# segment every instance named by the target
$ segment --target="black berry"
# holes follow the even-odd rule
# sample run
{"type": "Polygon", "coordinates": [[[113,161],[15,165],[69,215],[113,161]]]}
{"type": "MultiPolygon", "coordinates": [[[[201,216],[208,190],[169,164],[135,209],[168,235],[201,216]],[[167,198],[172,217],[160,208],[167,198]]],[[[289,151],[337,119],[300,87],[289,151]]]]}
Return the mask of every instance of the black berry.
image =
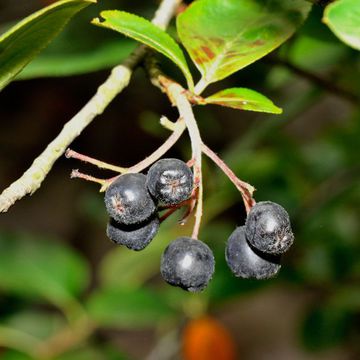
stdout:
{"type": "Polygon", "coordinates": [[[159,228],[159,221],[158,217],[154,217],[149,221],[145,223],[129,225],[124,225],[117,222],[113,219],[110,219],[109,224],[108,222],[106,233],[110,240],[119,245],[124,245],[130,249],[138,251],[144,249],[151,241],[155,236],[159,228]]]}
{"type": "Polygon", "coordinates": [[[186,237],[179,237],[168,245],[163,254],[161,262],[161,273],[165,281],[174,286],[178,286],[188,291],[195,292],[203,290],[207,285],[211,279],[215,268],[215,262],[213,254],[211,250],[206,244],[201,241],[186,237]]]}
{"type": "Polygon", "coordinates": [[[193,187],[193,176],[192,172],[185,162],[178,159],[169,158],[167,159],[161,159],[151,166],[148,172],[146,184],[151,194],[161,203],[167,205],[174,205],[188,199],[191,195],[193,187]]]}
{"type": "Polygon", "coordinates": [[[236,228],[228,240],[225,253],[226,261],[230,269],[236,277],[244,278],[267,279],[275,276],[280,269],[280,255],[275,255],[265,254],[255,249],[251,248],[246,239],[245,232],[245,226],[236,228]]]}
{"type": "Polygon", "coordinates": [[[128,225],[133,224],[140,223],[150,218],[156,212],[156,205],[145,185],[146,180],[146,176],[142,174],[124,174],[112,183],[108,188],[105,194],[105,203],[107,211],[111,218],[115,219],[117,222],[128,225]]]}
{"type": "Polygon", "coordinates": [[[278,204],[268,201],[264,202],[259,202],[251,208],[246,221],[246,236],[247,240],[252,247],[262,252],[272,254],[281,254],[288,250],[294,241],[294,236],[292,232],[288,213],[283,207],[278,204]]]}

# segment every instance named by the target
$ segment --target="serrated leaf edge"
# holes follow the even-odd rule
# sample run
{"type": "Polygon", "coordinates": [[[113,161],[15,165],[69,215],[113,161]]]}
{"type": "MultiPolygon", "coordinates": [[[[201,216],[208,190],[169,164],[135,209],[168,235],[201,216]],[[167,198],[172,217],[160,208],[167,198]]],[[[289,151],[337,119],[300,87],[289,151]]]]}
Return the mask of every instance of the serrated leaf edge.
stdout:
{"type": "MultiPolygon", "coordinates": [[[[162,54],[169,58],[173,62],[180,68],[186,78],[189,89],[192,90],[194,86],[193,80],[184,55],[180,47],[170,35],[152,23],[148,20],[144,18],[134,14],[122,11],[116,10],[107,10],[101,12],[99,17],[94,18],[91,22],[94,25],[114,30],[123,34],[135,40],[143,43],[141,37],[128,31],[124,30],[119,31],[118,29],[113,26],[103,24],[107,21],[105,14],[110,11],[124,14],[129,15],[146,22],[156,29],[156,31],[162,32],[168,39],[172,44],[172,45],[178,49],[181,55],[182,59],[181,60],[186,64],[186,68],[181,62],[175,61],[179,56],[167,47],[165,47],[160,43],[156,41],[152,38],[147,36],[147,34],[142,34],[144,38],[149,42],[144,45],[151,46],[148,44],[156,44],[160,48],[164,50],[162,54]],[[165,55],[167,53],[171,53],[172,57],[165,55]]],[[[156,47],[152,47],[154,50],[158,51],[156,47]]]]}

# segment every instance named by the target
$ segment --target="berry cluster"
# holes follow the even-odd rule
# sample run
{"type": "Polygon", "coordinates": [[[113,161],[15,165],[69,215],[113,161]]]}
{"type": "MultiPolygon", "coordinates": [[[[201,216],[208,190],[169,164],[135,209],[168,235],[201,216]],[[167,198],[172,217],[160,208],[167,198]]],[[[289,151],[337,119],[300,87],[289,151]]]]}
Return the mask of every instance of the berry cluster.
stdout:
{"type": "Polygon", "coordinates": [[[232,272],[238,277],[245,278],[268,279],[276,275],[280,269],[280,262],[281,254],[287,251],[293,243],[294,239],[288,214],[284,208],[277,204],[269,201],[256,203],[251,209],[248,215],[245,226],[237,227],[228,240],[225,253],[227,263],[232,272]]]}
{"type": "MultiPolygon", "coordinates": [[[[115,243],[137,251],[144,249],[156,235],[160,225],[158,210],[180,206],[193,196],[194,190],[193,174],[187,164],[177,159],[161,159],[151,166],[146,176],[140,173],[130,173],[119,176],[107,189],[105,195],[105,205],[110,218],[107,228],[107,236],[115,243]]],[[[226,248],[226,260],[230,269],[237,277],[263,279],[269,278],[277,274],[280,268],[280,260],[281,254],[288,250],[294,239],[291,229],[288,213],[279,205],[271,202],[261,202],[254,205],[249,212],[245,226],[239,227],[233,232],[228,240],[226,248]]],[[[165,281],[174,286],[178,286],[189,291],[201,291],[207,286],[212,277],[215,267],[214,255],[209,247],[199,240],[188,237],[180,237],[170,243],[162,255],[160,271],[165,281]]]]}
{"type": "MultiPolygon", "coordinates": [[[[107,236],[115,243],[137,251],[144,249],[156,235],[160,225],[158,210],[163,207],[175,207],[190,198],[193,192],[193,174],[187,164],[177,159],[161,159],[151,166],[146,176],[140,173],[130,173],[119,176],[107,189],[105,193],[105,205],[110,218],[107,228],[107,236]]],[[[163,256],[161,269],[165,280],[174,285],[178,285],[190,290],[202,290],[204,281],[208,282],[214,267],[214,260],[210,249],[204,243],[188,238],[179,238],[171,243],[165,251],[163,256]],[[183,281],[186,272],[193,272],[193,278],[183,281]],[[205,262],[208,258],[212,260],[211,269],[207,269],[205,262]]]]}

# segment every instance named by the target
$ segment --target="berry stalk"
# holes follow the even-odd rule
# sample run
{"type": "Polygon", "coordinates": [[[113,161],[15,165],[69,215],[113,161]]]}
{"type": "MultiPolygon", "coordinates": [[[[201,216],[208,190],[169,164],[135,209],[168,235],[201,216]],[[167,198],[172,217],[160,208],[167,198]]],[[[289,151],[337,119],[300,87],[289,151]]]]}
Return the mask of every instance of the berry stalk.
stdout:
{"type": "Polygon", "coordinates": [[[192,235],[191,237],[195,239],[198,238],[203,210],[203,195],[202,172],[202,141],[195,117],[190,103],[186,95],[186,91],[178,83],[166,81],[165,84],[167,84],[166,90],[169,96],[178,110],[180,115],[184,120],[190,137],[192,150],[192,158],[194,162],[193,166],[194,172],[194,184],[197,188],[197,202],[195,216],[195,222],[192,235]]]}
{"type": "Polygon", "coordinates": [[[71,158],[79,160],[96,166],[102,169],[105,169],[120,173],[124,173],[128,171],[128,169],[110,164],[99,160],[88,156],[77,152],[69,148],[68,148],[65,153],[65,157],[67,158],[71,158]]]}
{"type": "Polygon", "coordinates": [[[239,179],[235,174],[226,164],[219,156],[203,143],[202,144],[202,149],[203,153],[207,155],[227,176],[230,180],[240,192],[242,196],[247,213],[249,213],[251,207],[255,204],[255,200],[252,196],[255,189],[253,186],[239,179]]]}

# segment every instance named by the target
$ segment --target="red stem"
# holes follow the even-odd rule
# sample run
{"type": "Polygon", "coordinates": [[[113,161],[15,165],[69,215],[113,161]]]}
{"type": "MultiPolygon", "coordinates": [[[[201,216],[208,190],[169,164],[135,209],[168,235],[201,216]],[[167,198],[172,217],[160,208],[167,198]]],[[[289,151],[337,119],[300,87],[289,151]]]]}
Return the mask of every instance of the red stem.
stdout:
{"type": "Polygon", "coordinates": [[[226,164],[221,158],[202,142],[202,149],[203,153],[207,155],[227,176],[230,180],[240,192],[242,196],[247,213],[249,213],[250,209],[256,203],[252,195],[255,190],[255,188],[249,184],[239,179],[235,174],[226,164]]]}
{"type": "Polygon", "coordinates": [[[108,181],[106,179],[102,179],[94,177],[90,175],[79,172],[79,170],[77,169],[73,169],[70,176],[72,178],[80,178],[85,180],[93,182],[103,185],[108,181]]]}

